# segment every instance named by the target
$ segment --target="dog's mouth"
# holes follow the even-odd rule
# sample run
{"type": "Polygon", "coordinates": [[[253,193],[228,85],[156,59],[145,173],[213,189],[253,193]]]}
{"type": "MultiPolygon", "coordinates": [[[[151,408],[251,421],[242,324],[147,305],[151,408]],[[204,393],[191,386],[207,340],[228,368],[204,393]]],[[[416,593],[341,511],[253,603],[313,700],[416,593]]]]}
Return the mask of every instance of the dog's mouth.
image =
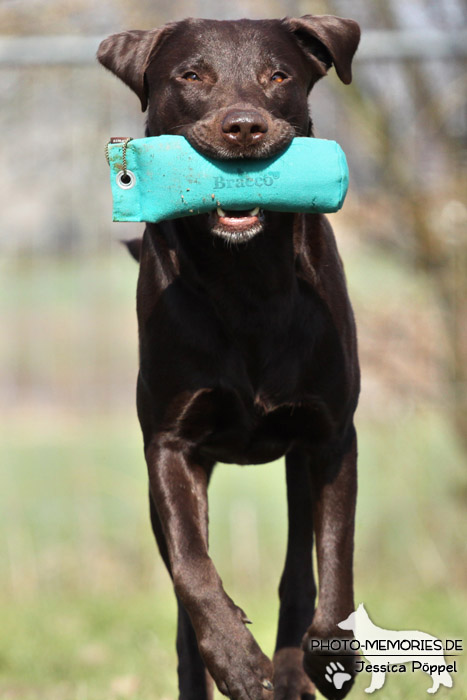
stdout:
{"type": "Polygon", "coordinates": [[[263,211],[258,206],[251,210],[225,210],[218,206],[217,210],[211,213],[211,229],[212,233],[225,239],[230,242],[237,243],[246,242],[262,231],[263,227],[264,215],[263,211]]]}

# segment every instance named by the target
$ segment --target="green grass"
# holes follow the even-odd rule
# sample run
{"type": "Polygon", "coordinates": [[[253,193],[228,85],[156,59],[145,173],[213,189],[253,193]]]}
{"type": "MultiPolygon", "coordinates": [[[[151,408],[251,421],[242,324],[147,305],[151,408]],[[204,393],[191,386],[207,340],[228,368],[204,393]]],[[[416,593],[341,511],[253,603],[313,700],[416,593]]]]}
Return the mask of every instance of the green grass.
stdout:
{"type": "MultiPolygon", "coordinates": [[[[10,467],[1,473],[0,509],[6,516],[0,535],[2,595],[0,599],[1,638],[0,649],[0,698],[47,698],[87,700],[120,697],[142,700],[175,700],[174,603],[168,578],[156,555],[147,518],[146,479],[137,425],[125,430],[126,422],[95,420],[61,429],[60,440],[55,440],[53,424],[29,441],[12,427],[1,447],[1,463],[10,467]]],[[[455,575],[462,575],[462,512],[457,510],[454,485],[440,489],[434,476],[438,465],[437,442],[443,439],[436,429],[433,440],[421,450],[416,439],[427,433],[426,416],[399,431],[396,426],[373,426],[361,430],[360,491],[356,543],[356,601],[364,601],[376,624],[390,628],[421,629],[442,637],[462,638],[466,627],[465,597],[455,575]],[[395,442],[392,452],[386,450],[390,435],[395,442]],[[374,469],[388,478],[375,478],[374,469]]],[[[255,468],[238,468],[221,465],[214,476],[211,492],[212,552],[228,590],[254,621],[253,631],[267,653],[272,653],[277,615],[277,584],[285,552],[285,501],[281,463],[255,468]]],[[[428,687],[429,678],[419,674],[388,678],[382,698],[416,697],[428,687]]],[[[455,689],[448,692],[451,699],[461,700],[467,680],[463,657],[455,689]]],[[[444,455],[443,469],[453,476],[456,462],[444,455]]],[[[362,676],[352,696],[364,698],[362,676]]]]}
{"type": "MultiPolygon", "coordinates": [[[[134,286],[137,268],[117,257],[106,262],[31,263],[19,261],[5,272],[8,295],[0,295],[3,316],[12,342],[0,344],[3,385],[10,388],[9,400],[3,404],[0,434],[0,700],[44,700],[176,700],[175,605],[169,580],[154,547],[147,511],[147,486],[140,434],[133,406],[136,363],[136,333],[134,321],[134,286]],[[98,314],[90,317],[89,309],[97,307],[98,314]]],[[[375,623],[391,629],[420,629],[444,638],[464,638],[467,627],[465,537],[466,476],[461,452],[443,415],[421,404],[374,415],[364,405],[359,415],[359,495],[356,540],[356,602],[364,602],[375,623]]],[[[283,466],[280,462],[259,467],[218,466],[210,489],[211,551],[229,593],[253,620],[253,632],[268,655],[273,652],[278,605],[277,586],[285,554],[286,514],[283,466]]],[[[423,697],[431,679],[420,673],[390,676],[377,697],[386,700],[423,697]]],[[[436,697],[463,700],[467,683],[467,658],[460,656],[453,690],[441,689],[436,697]]],[[[362,673],[351,698],[363,698],[370,678],[362,673]]],[[[392,274],[382,265],[379,279],[392,274]]]]}
{"type": "MultiPolygon", "coordinates": [[[[162,593],[134,591],[131,595],[110,595],[83,593],[79,595],[35,597],[16,606],[1,604],[0,609],[2,620],[2,636],[0,644],[1,679],[0,690],[2,699],[19,698],[26,700],[41,698],[100,700],[121,697],[137,700],[176,699],[174,636],[174,607],[172,594],[168,590],[162,593]]],[[[430,618],[432,628],[448,627],[449,633],[461,636],[465,627],[458,618],[458,611],[465,601],[455,595],[441,602],[436,596],[422,595],[415,601],[397,603],[373,597],[379,620],[390,626],[403,620],[408,627],[427,626],[426,619],[430,618]]],[[[395,700],[402,697],[416,698],[430,686],[430,678],[421,672],[409,673],[403,675],[389,674],[384,688],[378,695],[385,700],[395,700]]],[[[254,625],[254,633],[268,654],[273,649],[274,625],[271,609],[276,607],[268,594],[257,598],[249,596],[254,625]]],[[[464,699],[466,683],[465,657],[458,659],[459,673],[454,675],[455,684],[453,690],[441,689],[438,696],[459,700],[464,699]]],[[[365,672],[358,679],[352,697],[363,698],[370,678],[365,672]]]]}

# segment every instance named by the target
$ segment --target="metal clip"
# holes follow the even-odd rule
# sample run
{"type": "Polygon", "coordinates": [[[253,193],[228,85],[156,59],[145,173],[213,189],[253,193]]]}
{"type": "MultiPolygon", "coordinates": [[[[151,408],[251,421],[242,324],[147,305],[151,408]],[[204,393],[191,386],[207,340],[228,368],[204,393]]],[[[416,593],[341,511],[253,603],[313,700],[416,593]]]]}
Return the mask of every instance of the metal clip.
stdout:
{"type": "Polygon", "coordinates": [[[133,187],[136,181],[134,173],[127,169],[126,152],[128,143],[132,140],[132,137],[112,137],[105,147],[105,153],[107,162],[110,166],[109,146],[115,144],[122,144],[122,167],[119,171],[116,179],[118,186],[122,189],[129,189],[133,187]]]}

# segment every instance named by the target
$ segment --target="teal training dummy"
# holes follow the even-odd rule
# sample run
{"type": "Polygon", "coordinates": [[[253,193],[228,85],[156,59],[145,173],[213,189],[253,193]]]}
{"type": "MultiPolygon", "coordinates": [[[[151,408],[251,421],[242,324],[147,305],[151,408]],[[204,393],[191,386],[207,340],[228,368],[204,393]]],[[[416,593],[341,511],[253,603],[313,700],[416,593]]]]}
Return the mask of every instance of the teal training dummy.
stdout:
{"type": "Polygon", "coordinates": [[[300,137],[294,138],[286,150],[276,157],[264,159],[215,160],[204,156],[194,149],[184,137],[166,135],[132,140],[114,139],[108,145],[107,152],[111,175],[114,221],[154,222],[208,212],[220,207],[225,210],[251,210],[257,207],[266,210],[321,213],[336,212],[342,205],[348,188],[348,171],[345,154],[335,141],[300,137]]]}

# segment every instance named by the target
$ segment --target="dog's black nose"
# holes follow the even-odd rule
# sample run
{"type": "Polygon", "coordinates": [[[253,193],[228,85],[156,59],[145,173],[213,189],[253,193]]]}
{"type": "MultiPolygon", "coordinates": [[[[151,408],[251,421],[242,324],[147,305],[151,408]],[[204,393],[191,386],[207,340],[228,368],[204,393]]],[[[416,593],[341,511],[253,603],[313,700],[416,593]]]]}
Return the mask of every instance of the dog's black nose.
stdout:
{"type": "Polygon", "coordinates": [[[243,147],[251,146],[261,141],[268,130],[268,125],[267,121],[260,112],[252,109],[232,109],[225,115],[221,125],[223,137],[229,143],[243,147]]]}

